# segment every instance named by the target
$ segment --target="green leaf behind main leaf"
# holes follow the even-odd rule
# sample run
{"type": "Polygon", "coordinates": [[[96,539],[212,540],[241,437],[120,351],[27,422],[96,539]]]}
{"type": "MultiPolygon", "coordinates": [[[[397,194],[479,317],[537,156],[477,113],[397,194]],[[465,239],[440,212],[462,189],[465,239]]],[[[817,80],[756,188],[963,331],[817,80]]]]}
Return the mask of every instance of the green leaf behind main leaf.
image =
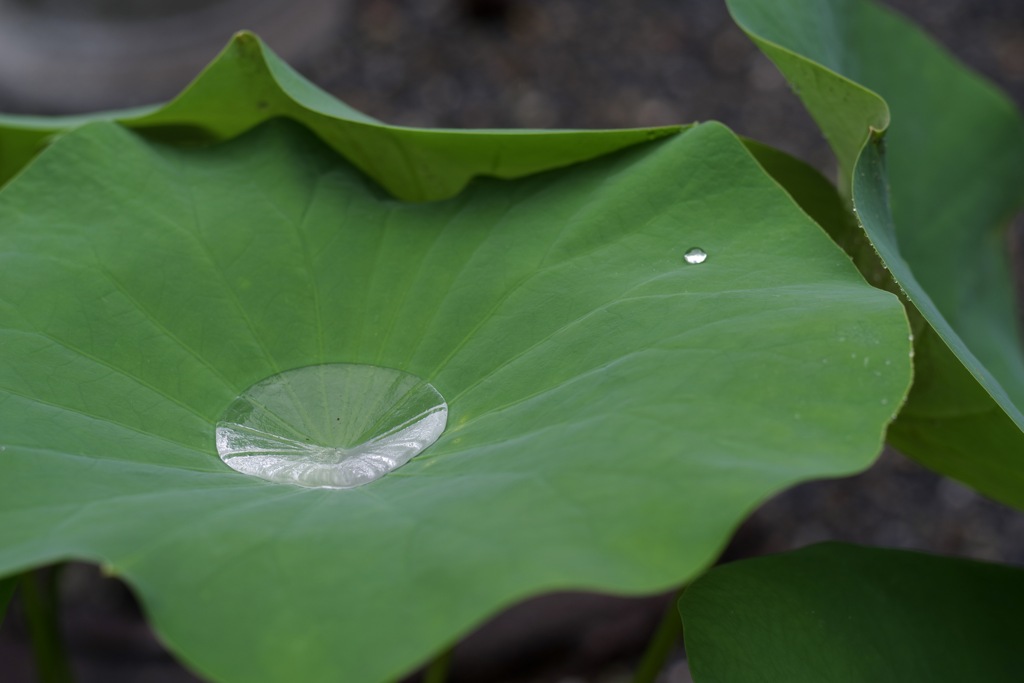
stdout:
{"type": "Polygon", "coordinates": [[[180,144],[207,143],[228,140],[269,119],[283,117],[299,121],[398,198],[419,201],[443,199],[455,195],[473,177],[481,175],[510,179],[591,159],[619,149],[678,133],[682,126],[596,131],[541,131],[519,130],[494,131],[421,129],[387,125],[361,113],[317,88],[274,54],[257,36],[239,33],[194,82],[173,101],[163,106],[69,117],[0,116],[0,186],[23,167],[53,135],[95,120],[114,120],[159,139],[180,144]]]}
{"type": "Polygon", "coordinates": [[[960,683],[964,681],[1011,682],[1020,680],[1020,644],[1024,639],[1024,624],[1019,617],[1024,606],[1024,572],[1020,569],[903,551],[874,549],[830,543],[780,555],[721,565],[696,581],[682,596],[680,610],[687,635],[687,651],[695,683],[751,683],[769,681],[792,683],[901,683],[912,681],[960,683]]]}
{"type": "Polygon", "coordinates": [[[1024,119],[1004,97],[960,65],[906,21],[866,0],[786,0],[771,3],[728,0],[734,17],[791,81],[834,148],[863,226],[888,268],[923,317],[917,336],[918,371],[912,395],[890,431],[890,440],[909,455],[1006,502],[1024,508],[1024,360],[1004,231],[1024,199],[1024,119]],[[887,128],[884,140],[869,134],[887,128]]]}
{"type": "Polygon", "coordinates": [[[276,121],[226,145],[186,151],[145,141],[113,124],[92,124],[61,137],[0,194],[0,338],[7,361],[0,371],[0,574],[71,556],[101,560],[136,586],[158,630],[177,653],[209,676],[224,681],[378,681],[397,677],[505,605],[554,588],[650,593],[685,581],[711,562],[743,517],[762,500],[801,480],[853,473],[869,465],[910,380],[907,322],[897,298],[867,285],[842,253],[766,174],[734,135],[717,123],[573,167],[515,181],[478,180],[452,200],[425,204],[398,203],[296,125],[276,121]],[[449,400],[449,428],[427,452],[376,483],[348,491],[309,490],[264,482],[230,471],[214,454],[213,424],[239,391],[280,370],[326,362],[380,364],[428,379],[449,400]],[[687,266],[681,255],[695,245],[708,251],[706,263],[687,266]]]}

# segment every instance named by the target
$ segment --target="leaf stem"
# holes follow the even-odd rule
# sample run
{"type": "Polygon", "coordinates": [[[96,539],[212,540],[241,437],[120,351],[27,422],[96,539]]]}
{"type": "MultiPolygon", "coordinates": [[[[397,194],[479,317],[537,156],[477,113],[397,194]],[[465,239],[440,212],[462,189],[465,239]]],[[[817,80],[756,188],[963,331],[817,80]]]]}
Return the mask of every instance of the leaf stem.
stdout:
{"type": "Polygon", "coordinates": [[[427,667],[424,673],[423,679],[423,683],[444,683],[447,679],[450,668],[452,657],[452,651],[449,647],[435,657],[427,667]]]}
{"type": "Polygon", "coordinates": [[[684,590],[684,585],[671,599],[641,659],[633,679],[633,683],[655,683],[667,660],[682,635],[682,623],[677,607],[678,601],[684,590]]]}
{"type": "Polygon", "coordinates": [[[47,568],[28,572],[22,575],[19,581],[20,592],[28,621],[37,673],[37,677],[40,683],[71,683],[73,679],[59,625],[57,597],[57,568],[47,568]]]}
{"type": "Polygon", "coordinates": [[[16,577],[9,577],[0,580],[0,626],[2,626],[9,602],[13,596],[17,583],[16,577]]]}

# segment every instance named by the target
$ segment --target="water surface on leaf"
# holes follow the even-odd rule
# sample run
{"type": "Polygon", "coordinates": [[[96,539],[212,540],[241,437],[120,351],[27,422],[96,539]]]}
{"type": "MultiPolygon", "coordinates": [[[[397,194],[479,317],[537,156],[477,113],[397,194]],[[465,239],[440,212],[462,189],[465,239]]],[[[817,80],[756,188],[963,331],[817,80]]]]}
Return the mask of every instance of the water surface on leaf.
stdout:
{"type": "Polygon", "coordinates": [[[698,247],[694,247],[687,250],[684,254],[684,259],[687,264],[696,265],[703,263],[707,258],[707,253],[702,249],[698,247]]]}
{"type": "Polygon", "coordinates": [[[331,364],[300,368],[277,374],[250,387],[230,405],[216,426],[216,444],[219,457],[234,470],[274,482],[318,488],[350,488],[370,483],[400,467],[435,442],[447,423],[447,404],[433,386],[408,373],[377,366],[349,364],[331,364]]]}

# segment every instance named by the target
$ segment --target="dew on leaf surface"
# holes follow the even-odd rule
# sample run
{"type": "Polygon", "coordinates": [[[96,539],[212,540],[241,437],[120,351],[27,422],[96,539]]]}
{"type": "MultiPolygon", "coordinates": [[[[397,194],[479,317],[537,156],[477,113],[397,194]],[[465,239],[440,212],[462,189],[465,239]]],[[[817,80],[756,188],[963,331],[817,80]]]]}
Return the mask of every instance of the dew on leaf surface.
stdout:
{"type": "Polygon", "coordinates": [[[351,488],[369,483],[400,467],[435,442],[446,427],[448,410],[445,400],[433,386],[414,375],[390,368],[358,364],[326,364],[289,370],[263,380],[250,387],[230,404],[216,426],[216,448],[221,459],[234,470],[273,482],[317,488],[351,488]]]}
{"type": "Polygon", "coordinates": [[[692,247],[684,253],[684,260],[689,264],[694,265],[703,263],[707,258],[707,253],[702,249],[698,247],[692,247]]]}

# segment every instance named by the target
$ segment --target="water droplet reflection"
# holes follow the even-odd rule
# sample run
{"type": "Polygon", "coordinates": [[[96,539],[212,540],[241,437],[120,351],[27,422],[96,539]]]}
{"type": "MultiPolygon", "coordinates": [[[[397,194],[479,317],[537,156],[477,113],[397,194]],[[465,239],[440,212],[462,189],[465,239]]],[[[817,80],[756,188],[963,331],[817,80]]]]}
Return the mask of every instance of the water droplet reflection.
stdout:
{"type": "Polygon", "coordinates": [[[703,263],[707,258],[707,253],[702,249],[698,247],[694,247],[684,252],[684,260],[689,264],[694,265],[703,263]]]}
{"type": "Polygon", "coordinates": [[[237,471],[274,482],[318,488],[350,488],[367,484],[402,466],[436,441],[447,425],[447,403],[432,385],[413,375],[389,368],[354,364],[329,364],[289,370],[256,383],[231,403],[216,427],[216,446],[221,460],[237,471]]]}

